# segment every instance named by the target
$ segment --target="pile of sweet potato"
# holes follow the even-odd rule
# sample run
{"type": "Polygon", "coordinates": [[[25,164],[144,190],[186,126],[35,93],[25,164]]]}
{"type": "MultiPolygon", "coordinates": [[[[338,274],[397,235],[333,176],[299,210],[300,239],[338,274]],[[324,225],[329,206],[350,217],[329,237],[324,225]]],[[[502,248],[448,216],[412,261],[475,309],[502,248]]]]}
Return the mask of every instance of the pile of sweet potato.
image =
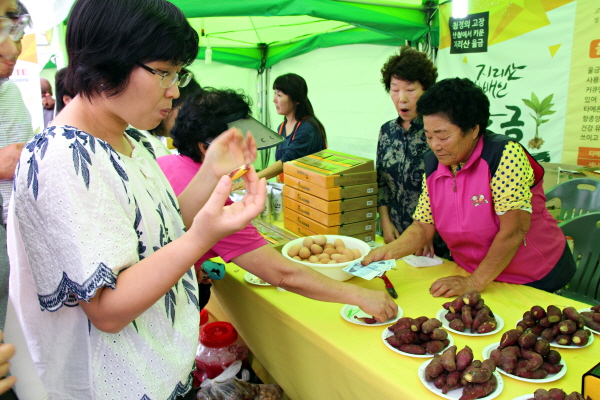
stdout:
{"type": "Polygon", "coordinates": [[[597,306],[591,307],[591,311],[586,311],[580,313],[584,320],[585,326],[600,333],[600,305],[595,305],[597,306]]]}
{"type": "Polygon", "coordinates": [[[497,367],[510,374],[529,379],[544,379],[550,374],[559,373],[564,366],[560,364],[561,356],[556,350],[551,350],[549,342],[544,339],[538,339],[536,334],[529,330],[522,332],[516,329],[512,329],[503,333],[499,346],[491,352],[490,357],[497,367]]]}
{"type": "Polygon", "coordinates": [[[394,324],[387,328],[395,334],[386,339],[390,345],[404,352],[417,355],[434,354],[438,353],[449,345],[448,334],[445,330],[441,329],[442,324],[438,319],[423,316],[416,318],[411,318],[405,317],[401,318],[394,324]]]}
{"type": "Polygon", "coordinates": [[[530,311],[525,312],[522,320],[518,322],[516,329],[521,332],[529,331],[550,343],[556,341],[557,344],[568,346],[570,345],[583,346],[587,344],[589,340],[590,332],[584,328],[587,324],[586,320],[594,322],[591,318],[581,315],[574,307],[566,307],[562,311],[557,306],[553,305],[548,306],[546,310],[540,306],[532,306],[530,311]]]}
{"type": "Polygon", "coordinates": [[[462,296],[458,297],[451,302],[447,302],[442,306],[449,311],[444,317],[449,321],[449,327],[454,330],[461,332],[468,330],[472,333],[487,333],[497,329],[497,323],[491,310],[485,303],[478,291],[471,291],[462,296]]]}
{"type": "Polygon", "coordinates": [[[528,400],[585,400],[582,394],[575,391],[567,395],[568,394],[559,388],[553,388],[548,390],[541,388],[534,391],[534,397],[528,400]]]}
{"type": "Polygon", "coordinates": [[[435,355],[432,360],[425,369],[425,379],[431,382],[445,394],[452,390],[464,388],[460,400],[472,400],[487,396],[493,392],[497,387],[498,382],[496,378],[493,374],[496,368],[495,364],[489,359],[482,362],[478,360],[473,360],[473,353],[469,345],[457,352],[457,346],[451,346],[440,355],[435,355]]]}

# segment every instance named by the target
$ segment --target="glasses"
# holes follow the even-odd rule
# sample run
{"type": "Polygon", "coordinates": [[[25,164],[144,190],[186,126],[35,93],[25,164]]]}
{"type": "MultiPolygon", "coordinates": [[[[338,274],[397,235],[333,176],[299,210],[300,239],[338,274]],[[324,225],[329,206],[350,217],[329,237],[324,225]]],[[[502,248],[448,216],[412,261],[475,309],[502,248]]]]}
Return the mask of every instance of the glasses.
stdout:
{"type": "Polygon", "coordinates": [[[21,40],[24,34],[24,30],[29,24],[30,20],[30,16],[27,14],[23,14],[15,20],[11,18],[4,16],[0,17],[0,43],[2,43],[8,38],[16,42],[21,40]]]}
{"type": "Polygon", "coordinates": [[[180,76],[177,72],[160,72],[140,62],[136,62],[136,64],[151,73],[157,75],[161,77],[160,86],[166,89],[171,87],[177,83],[179,87],[184,87],[188,85],[194,75],[190,72],[186,73],[180,76]]]}

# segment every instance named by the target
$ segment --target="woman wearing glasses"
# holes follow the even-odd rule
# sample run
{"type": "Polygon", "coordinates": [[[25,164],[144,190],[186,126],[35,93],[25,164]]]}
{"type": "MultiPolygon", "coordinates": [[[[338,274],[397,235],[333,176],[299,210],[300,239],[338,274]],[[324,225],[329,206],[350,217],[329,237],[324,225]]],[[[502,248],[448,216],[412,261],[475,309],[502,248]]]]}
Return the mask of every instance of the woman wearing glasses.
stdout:
{"type": "Polygon", "coordinates": [[[212,143],[204,161],[207,166],[194,177],[188,189],[176,197],[157,164],[149,142],[127,124],[144,129],[154,128],[170,112],[173,99],[179,96],[178,87],[187,84],[191,76],[179,75],[181,68],[194,60],[198,50],[198,37],[180,10],[165,0],[77,0],[69,16],[66,43],[70,62],[66,81],[75,96],[43,133],[37,135],[24,147],[15,178],[15,188],[8,225],[11,262],[11,297],[37,369],[51,399],[167,399],[192,398],[191,385],[199,322],[198,291],[193,263],[221,238],[242,228],[263,209],[266,187],[252,169],[244,177],[248,191],[243,201],[223,208],[231,187],[231,179],[224,175],[240,165],[252,163],[256,156],[255,140],[231,129],[212,143]]]}

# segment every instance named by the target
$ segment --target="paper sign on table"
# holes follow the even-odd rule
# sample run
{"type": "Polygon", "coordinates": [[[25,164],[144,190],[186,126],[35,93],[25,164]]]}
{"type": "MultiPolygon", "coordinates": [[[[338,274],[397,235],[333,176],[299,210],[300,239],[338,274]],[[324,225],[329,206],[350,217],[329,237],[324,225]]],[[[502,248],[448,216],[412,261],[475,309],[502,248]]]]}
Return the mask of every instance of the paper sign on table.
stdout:
{"type": "Polygon", "coordinates": [[[395,266],[395,260],[383,260],[379,261],[373,262],[365,266],[361,265],[361,261],[356,261],[343,269],[344,271],[367,280],[370,280],[378,276],[382,276],[385,272],[389,270],[395,266]]]}

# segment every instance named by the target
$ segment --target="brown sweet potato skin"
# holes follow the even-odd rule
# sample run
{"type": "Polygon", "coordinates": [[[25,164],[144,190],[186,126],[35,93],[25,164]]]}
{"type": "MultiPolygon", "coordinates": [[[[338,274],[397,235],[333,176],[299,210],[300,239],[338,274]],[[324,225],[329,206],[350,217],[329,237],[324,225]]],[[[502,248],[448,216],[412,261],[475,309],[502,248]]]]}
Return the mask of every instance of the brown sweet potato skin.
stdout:
{"type": "Polygon", "coordinates": [[[464,332],[466,328],[465,324],[463,323],[462,319],[461,319],[458,318],[451,321],[450,320],[449,327],[452,329],[460,332],[464,332]]]}
{"type": "Polygon", "coordinates": [[[460,313],[464,304],[465,304],[462,296],[460,296],[453,300],[449,306],[449,310],[453,313],[460,313]]]}
{"type": "Polygon", "coordinates": [[[555,336],[553,333],[553,329],[551,328],[545,328],[540,335],[542,339],[543,339],[549,342],[549,343],[553,341],[554,341],[555,336]]]}
{"type": "Polygon", "coordinates": [[[427,334],[431,333],[434,329],[439,328],[443,325],[442,324],[437,318],[430,318],[421,325],[421,330],[422,332],[427,334]]]}
{"type": "Polygon", "coordinates": [[[563,399],[566,400],[584,400],[583,396],[578,392],[572,392],[563,399]]]}
{"type": "Polygon", "coordinates": [[[448,335],[448,333],[443,329],[439,328],[435,328],[432,332],[431,335],[431,339],[434,340],[443,340],[447,339],[448,335]]]}
{"type": "Polygon", "coordinates": [[[554,365],[544,361],[540,367],[550,374],[554,374],[559,372],[562,370],[563,366],[562,364],[558,364],[554,365]]]}
{"type": "Polygon", "coordinates": [[[426,352],[425,348],[415,344],[402,344],[397,348],[401,351],[412,354],[422,355],[426,354],[426,352]]]}
{"type": "Polygon", "coordinates": [[[483,383],[487,381],[491,378],[492,374],[495,370],[496,367],[492,359],[487,359],[483,361],[481,368],[474,368],[469,370],[464,376],[465,380],[472,383],[483,383]]]}
{"type": "MultiPolygon", "coordinates": [[[[459,389],[463,387],[464,386],[460,380],[454,385],[450,385],[446,384],[442,389],[442,393],[445,394],[453,390],[459,389]]],[[[450,376],[452,373],[451,372],[448,376],[447,383],[450,376]]]]}
{"type": "Polygon", "coordinates": [[[490,332],[494,331],[497,327],[497,322],[495,318],[488,318],[488,320],[484,322],[478,327],[477,332],[481,334],[490,332]]]}
{"type": "Polygon", "coordinates": [[[562,358],[559,352],[555,350],[550,350],[546,356],[545,355],[545,360],[551,364],[555,365],[559,364],[562,358]]]}
{"type": "Polygon", "coordinates": [[[445,371],[451,372],[456,370],[456,352],[457,348],[454,344],[454,346],[451,346],[442,353],[441,358],[441,362],[444,367],[445,371]]]}
{"type": "Polygon", "coordinates": [[[585,323],[585,326],[591,329],[596,331],[600,331],[600,322],[597,322],[593,319],[582,315],[582,317],[585,323]]]}
{"type": "Polygon", "coordinates": [[[546,314],[549,322],[554,323],[558,322],[561,320],[562,316],[562,312],[557,306],[553,305],[548,305],[546,314]]]}
{"type": "Polygon", "coordinates": [[[562,310],[563,315],[569,320],[576,322],[580,319],[581,316],[577,310],[573,307],[567,307],[562,310]]]}
{"type": "Polygon", "coordinates": [[[532,316],[537,320],[540,320],[546,316],[546,312],[545,311],[541,306],[536,305],[532,307],[530,311],[532,316]]]}
{"type": "Polygon", "coordinates": [[[550,397],[549,393],[546,389],[540,388],[541,389],[537,389],[534,393],[534,400],[552,400],[550,397]]]}
{"type": "Polygon", "coordinates": [[[533,348],[534,351],[542,356],[543,356],[547,355],[550,350],[550,345],[548,341],[543,339],[538,339],[540,340],[537,340],[533,348]]]}
{"type": "Polygon", "coordinates": [[[573,333],[573,334],[571,338],[572,339],[572,343],[578,346],[583,346],[587,344],[589,340],[589,332],[583,329],[580,329],[573,333]]]}
{"type": "Polygon", "coordinates": [[[444,369],[441,363],[440,357],[439,355],[435,355],[432,360],[427,366],[425,369],[425,377],[427,381],[431,381],[444,372],[444,369]]]}
{"type": "Polygon", "coordinates": [[[435,340],[430,341],[426,342],[425,346],[427,353],[434,354],[438,353],[443,350],[446,346],[443,341],[435,340]]]}
{"type": "Polygon", "coordinates": [[[487,321],[490,316],[490,311],[489,307],[485,306],[484,307],[477,311],[472,324],[471,329],[471,333],[472,333],[476,332],[481,324],[487,321]]]}
{"type": "Polygon", "coordinates": [[[509,347],[502,350],[498,365],[501,369],[508,373],[512,373],[515,369],[517,365],[517,357],[516,352],[511,350],[514,347],[509,347]]]}
{"type": "Polygon", "coordinates": [[[562,334],[570,334],[574,333],[577,329],[577,324],[572,320],[569,319],[558,322],[559,328],[562,334]]]}
{"type": "Polygon", "coordinates": [[[415,318],[412,322],[410,328],[413,332],[419,332],[421,329],[422,324],[426,322],[429,318],[425,316],[420,316],[422,317],[415,318]]]}
{"type": "Polygon", "coordinates": [[[548,391],[548,395],[549,394],[551,400],[564,400],[567,394],[561,389],[559,388],[553,388],[548,391]]]}
{"type": "Polygon", "coordinates": [[[517,344],[520,335],[519,331],[515,329],[511,329],[511,330],[504,332],[502,336],[500,341],[499,348],[502,349],[517,344]]]}
{"type": "Polygon", "coordinates": [[[472,325],[473,321],[473,319],[471,311],[471,306],[465,305],[462,309],[462,314],[461,318],[463,322],[465,325],[466,329],[470,329],[472,325]]]}
{"type": "Polygon", "coordinates": [[[541,367],[543,362],[543,359],[541,355],[533,351],[526,351],[522,350],[522,355],[524,359],[528,360],[528,363],[527,363],[525,368],[529,371],[534,371],[541,367]]]}
{"type": "Polygon", "coordinates": [[[481,298],[481,294],[477,291],[471,291],[463,295],[463,299],[465,304],[472,306],[474,306],[481,298]]]}
{"type": "Polygon", "coordinates": [[[465,386],[463,393],[459,400],[474,400],[483,397],[487,396],[493,392],[497,387],[497,379],[493,374],[490,379],[484,383],[474,384],[471,383],[465,386]]]}
{"type": "Polygon", "coordinates": [[[415,342],[417,338],[417,335],[409,329],[402,329],[402,330],[395,332],[395,336],[397,337],[399,342],[402,344],[411,344],[415,342]]]}
{"type": "Polygon", "coordinates": [[[452,387],[459,383],[461,378],[462,372],[457,370],[456,371],[450,372],[447,377],[446,384],[448,387],[452,387]]]}
{"type": "Polygon", "coordinates": [[[490,359],[492,359],[493,360],[495,365],[498,366],[500,361],[501,355],[501,350],[497,348],[493,350],[492,351],[490,354],[490,359]]]}
{"type": "Polygon", "coordinates": [[[463,371],[472,363],[473,359],[473,354],[472,350],[469,346],[465,346],[464,348],[459,351],[456,355],[456,370],[459,371],[463,371]]]}
{"type": "Polygon", "coordinates": [[[433,381],[436,388],[441,389],[443,388],[446,383],[447,378],[447,374],[443,373],[442,373],[433,380],[435,381],[433,381]]]}
{"type": "Polygon", "coordinates": [[[519,336],[518,343],[521,348],[523,348],[527,349],[532,348],[537,340],[537,336],[531,332],[530,331],[526,331],[519,336]]]}
{"type": "Polygon", "coordinates": [[[563,345],[567,346],[571,344],[572,340],[571,336],[567,334],[560,334],[562,335],[558,335],[555,339],[557,343],[563,345]]]}
{"type": "Polygon", "coordinates": [[[445,319],[450,322],[451,321],[455,319],[460,319],[461,317],[462,316],[458,313],[453,313],[449,312],[445,314],[445,319]]]}

